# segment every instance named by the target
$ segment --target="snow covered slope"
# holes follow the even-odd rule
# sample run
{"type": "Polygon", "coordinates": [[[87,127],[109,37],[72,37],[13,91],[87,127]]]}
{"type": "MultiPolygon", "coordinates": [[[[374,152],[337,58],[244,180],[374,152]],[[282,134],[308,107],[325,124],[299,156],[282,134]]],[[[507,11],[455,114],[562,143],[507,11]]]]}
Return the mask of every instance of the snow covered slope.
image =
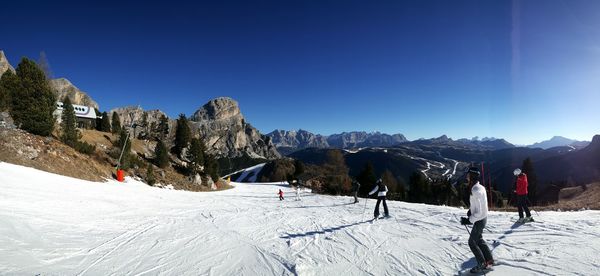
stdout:
{"type": "MultiPolygon", "coordinates": [[[[463,209],[396,202],[388,202],[393,218],[368,223],[375,200],[368,200],[366,213],[363,220],[364,199],[358,204],[350,204],[351,198],[302,193],[302,201],[294,201],[292,189],[280,184],[235,184],[236,188],[226,191],[198,193],[153,188],[130,179],[124,184],[111,181],[104,183],[88,182],[0,162],[0,275],[308,275],[453,275],[475,264],[468,247],[466,229],[454,218],[465,214],[463,209]],[[279,188],[285,192],[286,199],[279,202],[276,193],[279,188]]],[[[484,236],[492,248],[494,256],[503,263],[488,275],[537,275],[542,274],[565,275],[600,275],[600,211],[540,212],[540,222],[518,226],[512,224],[517,214],[492,212],[484,236]]]]}

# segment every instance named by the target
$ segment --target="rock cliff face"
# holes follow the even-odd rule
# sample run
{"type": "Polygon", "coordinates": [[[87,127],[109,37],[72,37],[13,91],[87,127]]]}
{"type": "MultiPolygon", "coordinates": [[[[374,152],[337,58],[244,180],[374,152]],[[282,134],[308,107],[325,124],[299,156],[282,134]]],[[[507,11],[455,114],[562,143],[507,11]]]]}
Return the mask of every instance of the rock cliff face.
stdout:
{"type": "Polygon", "coordinates": [[[328,142],[332,147],[339,148],[372,147],[387,147],[392,146],[409,141],[401,134],[397,134],[391,135],[383,133],[377,132],[369,133],[362,131],[360,132],[345,132],[340,134],[336,134],[330,135],[327,139],[328,142]]]}
{"type": "Polygon", "coordinates": [[[317,148],[328,148],[329,146],[327,141],[327,137],[321,135],[317,135],[310,132],[303,130],[293,131],[276,130],[266,135],[272,138],[273,143],[278,147],[294,147],[299,149],[312,147],[317,148]]]}
{"type": "Polygon", "coordinates": [[[302,149],[309,148],[328,148],[330,147],[327,141],[327,136],[317,135],[312,133],[304,130],[293,131],[280,130],[276,130],[266,135],[270,137],[273,143],[277,148],[280,153],[286,155],[302,149]]]}
{"type": "Polygon", "coordinates": [[[14,69],[8,61],[3,51],[1,49],[0,52],[0,76],[6,71],[8,70],[15,71],[14,69]]]}
{"type": "MultiPolygon", "coordinates": [[[[215,155],[219,158],[249,157],[255,159],[273,159],[281,156],[272,143],[270,138],[262,134],[245,121],[237,102],[229,98],[217,98],[208,102],[193,114],[190,119],[190,125],[193,135],[202,137],[206,145],[208,152],[215,155]]],[[[159,110],[146,111],[139,107],[132,106],[113,109],[109,112],[110,117],[114,111],[119,115],[121,125],[129,129],[133,134],[132,122],[139,126],[135,130],[136,137],[145,131],[152,132],[151,125],[158,126],[161,116],[166,114],[159,110]],[[147,125],[143,126],[143,115],[147,113],[147,125]]],[[[175,137],[176,121],[169,119],[169,133],[165,142],[169,146],[173,145],[173,141],[175,137]]]]}
{"type": "MultiPolygon", "coordinates": [[[[152,132],[152,126],[158,126],[160,119],[163,115],[169,118],[165,113],[159,110],[150,110],[146,111],[138,106],[128,106],[112,109],[108,114],[112,122],[112,115],[115,111],[119,116],[120,122],[122,126],[129,130],[131,134],[137,137],[141,134],[152,132]],[[143,123],[144,114],[147,114],[146,124],[143,123]],[[135,131],[131,127],[134,123],[136,126],[135,131]]],[[[167,136],[167,141],[174,137],[176,124],[175,120],[169,119],[169,133],[167,136]]]]}
{"type": "Polygon", "coordinates": [[[246,155],[252,158],[258,158],[271,159],[280,157],[280,155],[268,136],[263,135],[256,129],[245,121],[237,102],[230,98],[223,97],[214,99],[205,104],[192,115],[191,120],[193,133],[200,135],[203,138],[208,150],[219,157],[241,157],[246,155]]]}
{"type": "Polygon", "coordinates": [[[68,80],[64,78],[59,78],[50,80],[50,87],[54,90],[57,97],[57,100],[62,101],[66,95],[68,96],[73,104],[89,106],[99,109],[98,104],[86,93],[82,91],[75,86],[68,80]]]}
{"type": "Polygon", "coordinates": [[[325,136],[311,133],[303,130],[295,131],[276,130],[268,134],[268,135],[281,153],[287,155],[299,150],[307,148],[334,148],[345,149],[365,147],[390,147],[409,141],[401,134],[397,134],[391,135],[383,133],[377,132],[368,133],[363,131],[347,132],[325,136]]]}

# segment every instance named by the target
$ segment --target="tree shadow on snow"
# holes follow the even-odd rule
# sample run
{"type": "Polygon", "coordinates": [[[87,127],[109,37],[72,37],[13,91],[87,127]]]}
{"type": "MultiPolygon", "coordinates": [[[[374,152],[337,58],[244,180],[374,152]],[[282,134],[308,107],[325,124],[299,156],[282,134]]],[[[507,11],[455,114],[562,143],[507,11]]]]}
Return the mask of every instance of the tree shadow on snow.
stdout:
{"type": "Polygon", "coordinates": [[[350,227],[362,224],[369,222],[369,220],[365,221],[363,221],[350,224],[333,227],[327,228],[323,228],[322,230],[318,231],[311,231],[303,233],[289,234],[280,237],[280,238],[285,239],[313,236],[319,234],[333,233],[333,232],[341,230],[350,227]]]}

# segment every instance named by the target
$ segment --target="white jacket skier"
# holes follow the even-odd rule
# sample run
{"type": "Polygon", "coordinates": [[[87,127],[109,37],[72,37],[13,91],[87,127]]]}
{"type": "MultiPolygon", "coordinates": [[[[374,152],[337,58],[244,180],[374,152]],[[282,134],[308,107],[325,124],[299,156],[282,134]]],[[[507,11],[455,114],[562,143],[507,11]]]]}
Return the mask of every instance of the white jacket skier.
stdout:
{"type": "Polygon", "coordinates": [[[486,191],[484,187],[478,182],[474,184],[471,190],[470,201],[470,213],[469,220],[472,224],[487,217],[488,213],[488,205],[486,191]]]}
{"type": "Polygon", "coordinates": [[[466,172],[467,180],[471,188],[470,200],[470,205],[467,217],[461,217],[461,224],[465,225],[469,224],[473,224],[468,243],[471,250],[474,254],[477,261],[477,266],[473,267],[469,272],[478,274],[489,270],[494,264],[494,260],[491,251],[482,236],[482,234],[487,222],[488,208],[488,202],[485,188],[479,183],[480,175],[479,169],[476,167],[472,167],[466,172]]]}

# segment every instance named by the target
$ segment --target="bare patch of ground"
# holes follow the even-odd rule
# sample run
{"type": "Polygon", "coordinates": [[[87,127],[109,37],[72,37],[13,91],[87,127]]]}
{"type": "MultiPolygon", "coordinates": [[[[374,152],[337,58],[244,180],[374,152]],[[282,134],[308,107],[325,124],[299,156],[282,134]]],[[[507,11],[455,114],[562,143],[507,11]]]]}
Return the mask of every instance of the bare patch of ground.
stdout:
{"type": "MultiPolygon", "coordinates": [[[[80,130],[82,136],[81,140],[93,145],[97,148],[94,153],[90,155],[83,154],[64,144],[55,137],[42,137],[30,134],[24,131],[16,129],[0,128],[0,161],[30,167],[53,173],[91,181],[102,181],[115,177],[115,169],[117,162],[116,158],[111,157],[110,152],[115,150],[112,143],[118,138],[114,134],[93,130],[80,130]]],[[[155,181],[164,187],[170,185],[175,189],[180,189],[192,191],[212,191],[208,186],[194,184],[188,176],[182,174],[170,166],[164,169],[158,168],[150,163],[156,142],[144,140],[132,139],[132,152],[139,160],[132,168],[125,171],[126,176],[137,177],[145,181],[147,174],[147,166],[153,166],[155,181]]],[[[225,181],[219,181],[216,185],[218,190],[231,188],[225,181]]]]}

